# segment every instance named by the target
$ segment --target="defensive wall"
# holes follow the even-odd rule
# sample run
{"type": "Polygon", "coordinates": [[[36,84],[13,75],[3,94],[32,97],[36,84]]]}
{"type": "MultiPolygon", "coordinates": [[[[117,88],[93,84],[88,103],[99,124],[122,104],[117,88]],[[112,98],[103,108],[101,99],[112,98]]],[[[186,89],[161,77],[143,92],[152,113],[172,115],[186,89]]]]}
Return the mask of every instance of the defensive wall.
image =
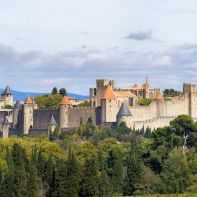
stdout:
{"type": "Polygon", "coordinates": [[[175,119],[178,115],[184,114],[189,115],[196,121],[197,119],[197,95],[196,93],[192,95],[187,95],[177,100],[167,101],[161,101],[153,102],[148,106],[133,106],[129,108],[132,114],[132,116],[122,118],[122,122],[123,120],[126,122],[127,126],[132,128],[135,127],[135,129],[147,128],[148,127],[152,129],[154,129],[160,127],[168,126],[171,120],[175,119]]]}
{"type": "Polygon", "coordinates": [[[39,136],[37,137],[42,136],[47,136],[48,134],[48,128],[42,128],[38,129],[40,128],[34,128],[36,129],[33,128],[29,130],[29,134],[32,136],[39,136]]]}
{"type": "MultiPolygon", "coordinates": [[[[155,118],[156,117],[176,117],[181,114],[186,114],[190,115],[189,108],[189,98],[187,97],[183,97],[185,98],[180,98],[179,100],[171,101],[156,101],[152,102],[149,106],[134,106],[130,107],[130,110],[132,114],[132,120],[138,120],[143,121],[155,118]]],[[[197,102],[196,100],[196,104],[197,106],[197,102]]]]}
{"type": "Polygon", "coordinates": [[[80,124],[81,117],[84,124],[85,123],[86,123],[89,117],[92,117],[93,123],[96,124],[99,120],[97,119],[97,115],[99,115],[99,110],[98,110],[94,107],[72,107],[74,108],[69,108],[68,111],[68,117],[69,127],[78,127],[80,124]]]}
{"type": "Polygon", "coordinates": [[[52,114],[53,115],[58,125],[59,125],[60,120],[59,113],[59,109],[43,109],[45,110],[39,109],[37,109],[33,111],[33,128],[39,129],[40,128],[48,128],[49,122],[51,118],[52,114]]]}

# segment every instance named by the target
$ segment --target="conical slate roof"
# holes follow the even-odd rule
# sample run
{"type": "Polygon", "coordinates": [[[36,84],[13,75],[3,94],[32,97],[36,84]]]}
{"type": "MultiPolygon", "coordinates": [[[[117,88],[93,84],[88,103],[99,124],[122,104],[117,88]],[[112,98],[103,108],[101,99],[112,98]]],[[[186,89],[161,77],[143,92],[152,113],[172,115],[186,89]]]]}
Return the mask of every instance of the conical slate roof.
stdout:
{"type": "Polygon", "coordinates": [[[21,104],[19,99],[17,99],[16,104],[15,102],[14,108],[18,108],[17,109],[21,107],[21,104]]]}
{"type": "Polygon", "coordinates": [[[118,112],[117,116],[132,116],[132,115],[126,103],[123,103],[120,108],[119,112],[118,112]]]}
{"type": "Polygon", "coordinates": [[[52,115],[50,120],[49,125],[57,125],[56,121],[53,115],[52,115]]]}
{"type": "Polygon", "coordinates": [[[5,116],[2,124],[4,125],[8,125],[9,123],[8,117],[6,116],[5,116]]]}
{"type": "Polygon", "coordinates": [[[12,95],[12,94],[11,90],[9,86],[6,86],[5,90],[3,91],[2,96],[7,95],[12,95]]]}
{"type": "Polygon", "coordinates": [[[102,97],[102,99],[107,100],[115,100],[116,98],[116,97],[113,90],[112,89],[110,85],[109,84],[106,88],[102,97]]]}

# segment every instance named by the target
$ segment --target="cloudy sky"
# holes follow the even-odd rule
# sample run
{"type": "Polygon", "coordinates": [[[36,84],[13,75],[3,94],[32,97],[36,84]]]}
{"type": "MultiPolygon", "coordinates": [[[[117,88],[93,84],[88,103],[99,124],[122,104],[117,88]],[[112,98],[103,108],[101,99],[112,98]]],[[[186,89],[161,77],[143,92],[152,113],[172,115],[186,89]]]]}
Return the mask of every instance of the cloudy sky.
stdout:
{"type": "Polygon", "coordinates": [[[118,86],[130,86],[134,83],[142,83],[147,75],[152,85],[160,88],[171,87],[178,89],[182,89],[182,82],[188,82],[197,83],[197,27],[196,23],[197,15],[197,0],[16,0],[0,0],[0,88],[8,84],[14,89],[26,91],[47,92],[54,86],[61,87],[66,87],[69,92],[84,94],[88,94],[89,87],[95,85],[95,79],[100,78],[116,79],[118,86]]]}

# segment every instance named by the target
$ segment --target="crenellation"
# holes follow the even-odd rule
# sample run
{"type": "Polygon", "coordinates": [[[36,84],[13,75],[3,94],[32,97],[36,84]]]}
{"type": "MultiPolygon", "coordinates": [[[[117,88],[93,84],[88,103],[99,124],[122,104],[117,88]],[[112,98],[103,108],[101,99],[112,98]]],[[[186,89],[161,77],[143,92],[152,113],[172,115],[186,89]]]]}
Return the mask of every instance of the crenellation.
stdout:
{"type": "MultiPolygon", "coordinates": [[[[118,126],[121,122],[125,122],[128,127],[137,129],[148,128],[153,129],[169,125],[170,121],[174,119],[179,115],[183,114],[190,115],[196,122],[197,118],[197,98],[196,85],[192,84],[183,84],[183,92],[177,97],[170,98],[173,99],[166,102],[158,88],[151,88],[147,79],[142,86],[136,84],[129,88],[123,88],[115,87],[115,81],[101,80],[96,80],[96,88],[90,89],[90,96],[91,106],[83,107],[76,107],[76,99],[65,96],[60,103],[59,108],[49,109],[38,109],[38,107],[29,96],[23,104],[17,103],[14,107],[14,109],[0,109],[0,129],[4,131],[4,137],[15,135],[19,136],[25,134],[38,135],[48,135],[48,129],[53,127],[54,128],[59,127],[63,131],[67,131],[71,128],[75,128],[79,126],[81,121],[85,124],[91,116],[95,125],[114,126],[114,125],[118,126]],[[147,106],[142,106],[138,104],[138,100],[142,98],[152,98],[153,101],[147,106]],[[8,126],[3,126],[2,122],[6,117],[9,122],[8,126]]],[[[3,94],[8,93],[10,96],[10,91],[8,88],[3,94]]],[[[0,102],[2,107],[3,101],[1,97],[0,102]]]]}

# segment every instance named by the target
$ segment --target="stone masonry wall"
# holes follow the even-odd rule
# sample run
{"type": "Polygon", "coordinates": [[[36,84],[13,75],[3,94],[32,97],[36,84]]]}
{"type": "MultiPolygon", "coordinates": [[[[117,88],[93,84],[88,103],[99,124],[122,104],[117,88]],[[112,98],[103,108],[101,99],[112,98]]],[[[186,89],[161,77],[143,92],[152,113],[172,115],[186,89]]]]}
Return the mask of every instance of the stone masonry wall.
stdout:
{"type": "Polygon", "coordinates": [[[45,110],[41,110],[37,109],[39,110],[34,110],[33,113],[33,128],[48,128],[49,122],[52,115],[53,115],[58,125],[59,125],[59,109],[53,109],[45,110]]]}
{"type": "Polygon", "coordinates": [[[95,107],[82,107],[80,108],[77,107],[73,108],[69,108],[68,113],[68,117],[69,127],[78,127],[80,124],[80,120],[82,116],[83,123],[86,123],[89,117],[92,117],[94,124],[96,124],[96,114],[99,113],[95,107]]]}

